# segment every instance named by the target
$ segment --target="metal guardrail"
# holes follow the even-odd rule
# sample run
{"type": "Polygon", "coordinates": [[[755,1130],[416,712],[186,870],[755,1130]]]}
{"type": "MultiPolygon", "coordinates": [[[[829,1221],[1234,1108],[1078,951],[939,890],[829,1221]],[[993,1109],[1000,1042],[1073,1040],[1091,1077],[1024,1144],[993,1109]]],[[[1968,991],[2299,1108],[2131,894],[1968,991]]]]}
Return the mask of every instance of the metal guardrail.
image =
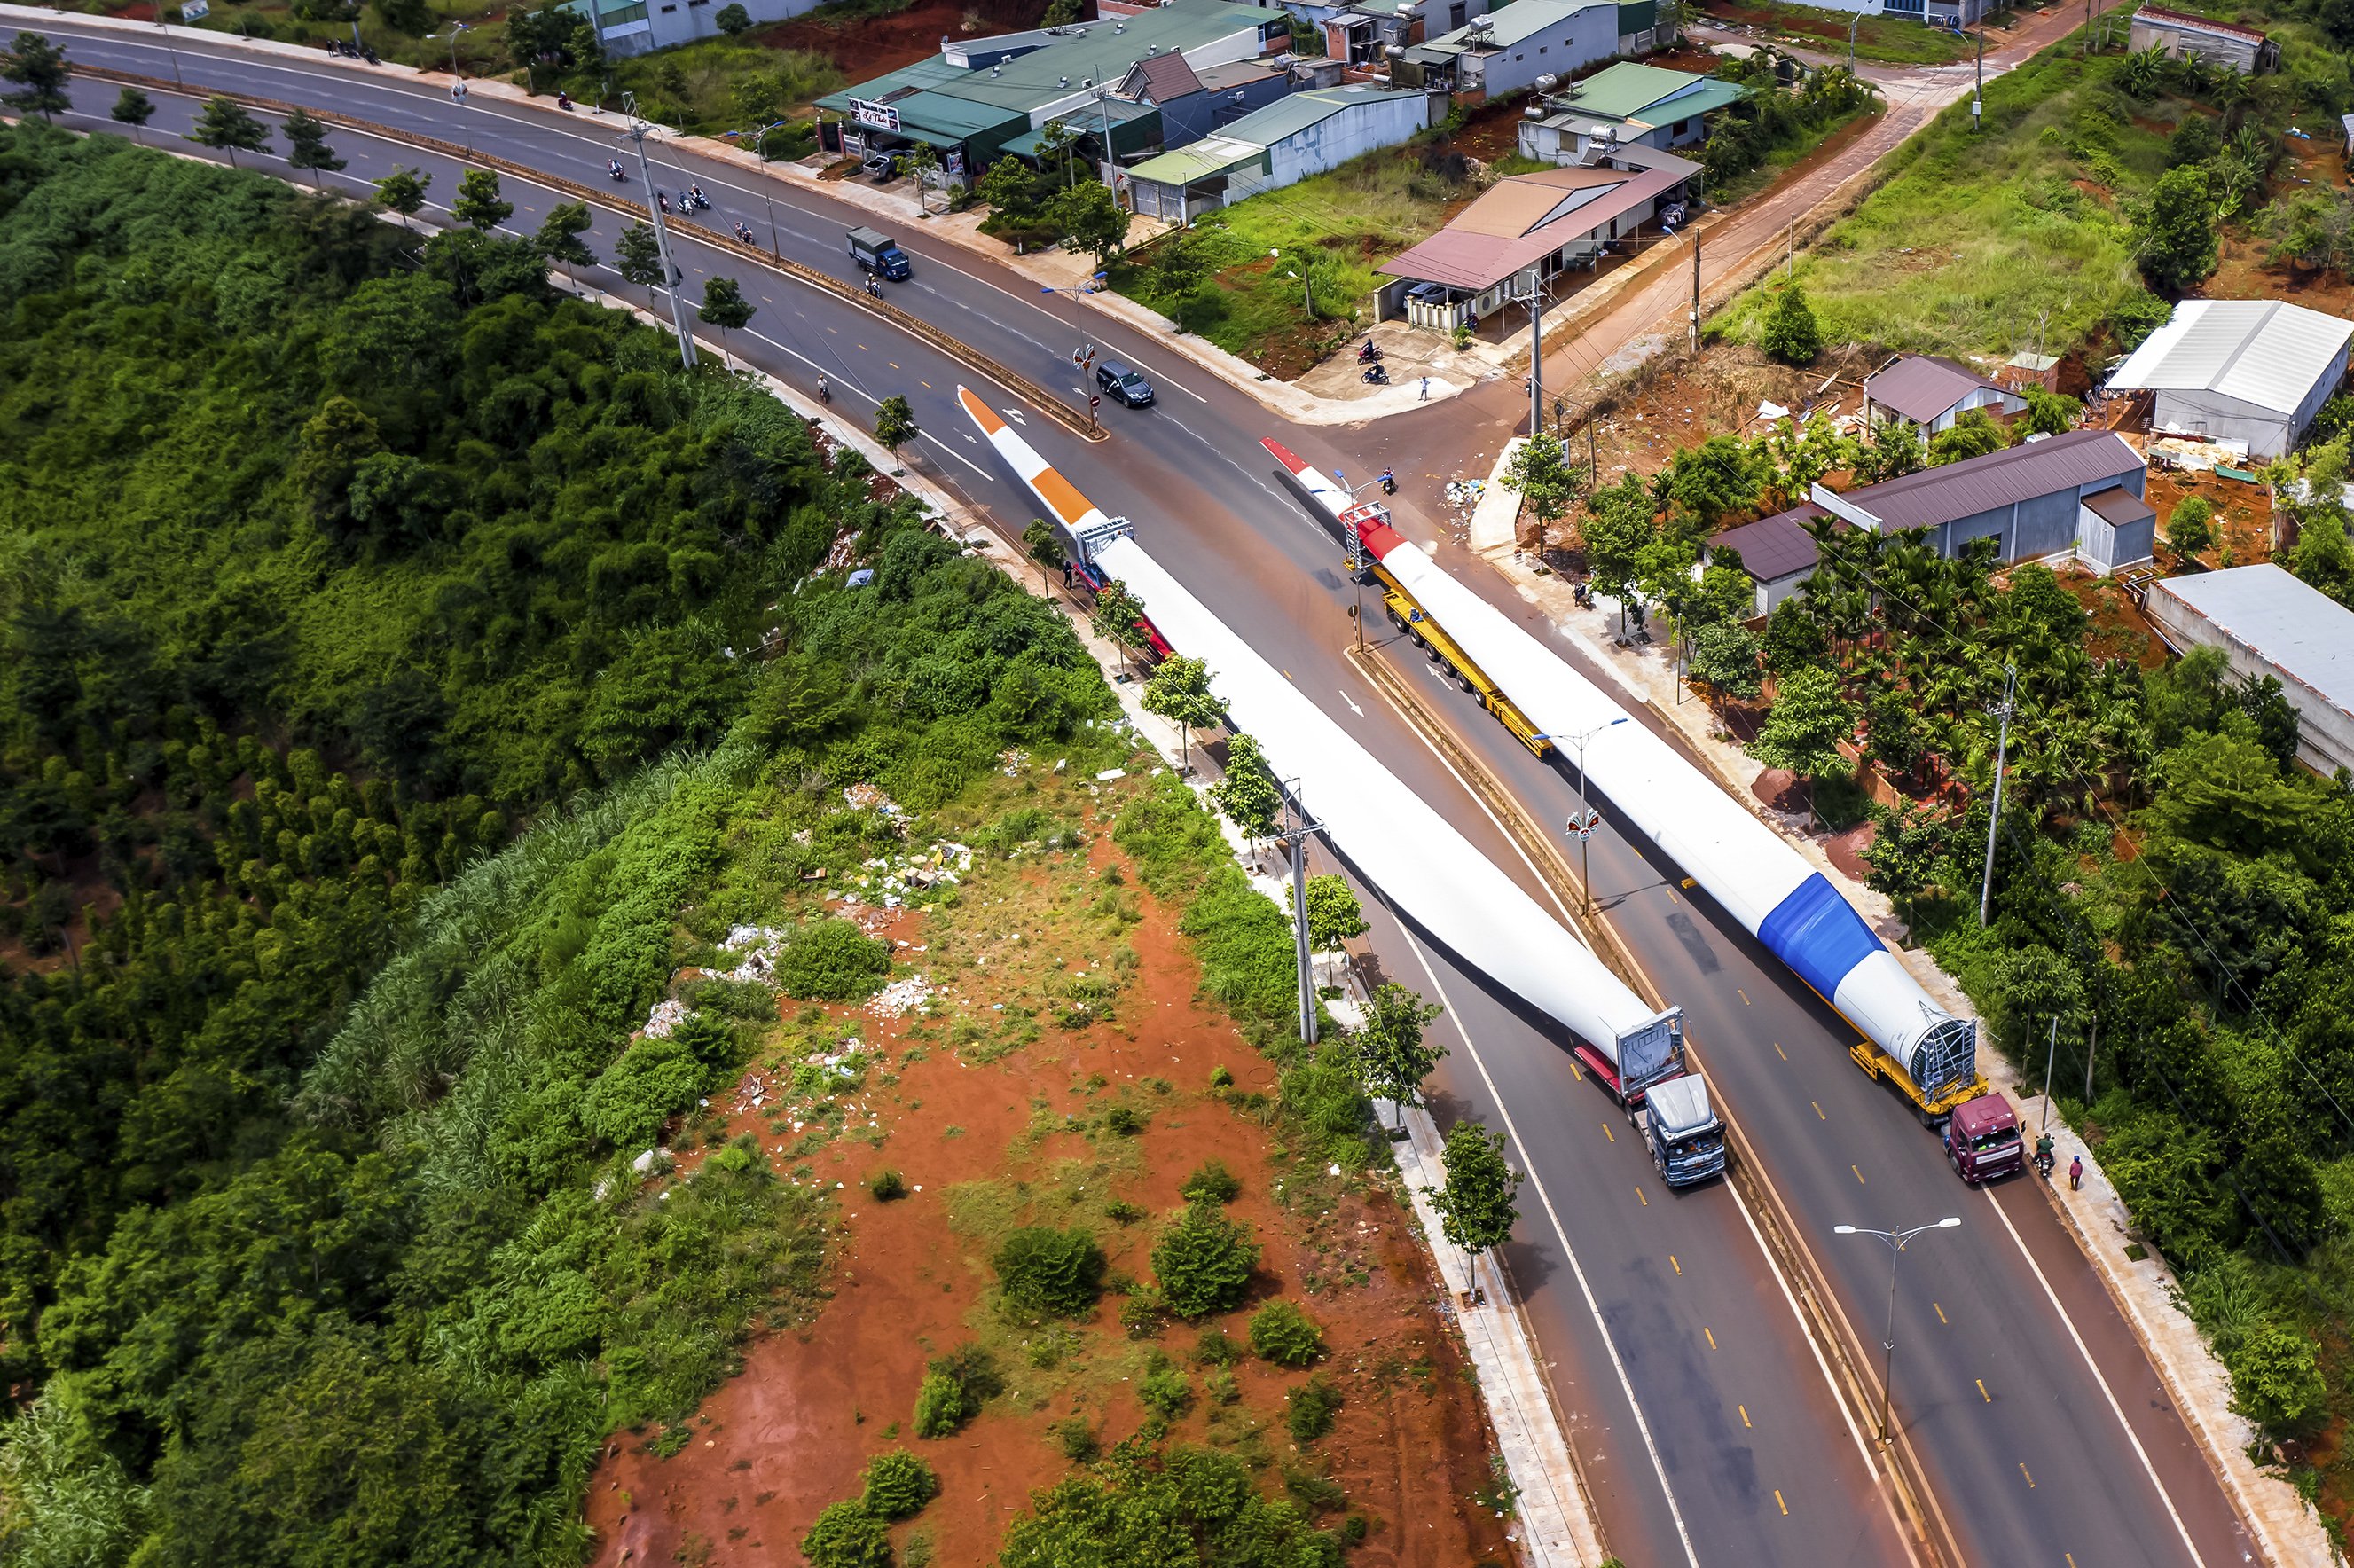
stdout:
{"type": "MultiPolygon", "coordinates": [[[[1109,435],[1040,385],[912,313],[831,276],[689,219],[672,216],[670,224],[686,223],[702,238],[863,310],[975,369],[1084,440],[1100,442],[1109,435]]],[[[472,146],[419,132],[398,130],[336,111],[313,108],[239,91],[212,91],[114,69],[76,64],[72,74],[183,96],[228,98],[245,106],[284,115],[298,108],[321,121],[476,164],[642,222],[649,218],[644,206],[606,190],[540,171],[472,146]]]]}

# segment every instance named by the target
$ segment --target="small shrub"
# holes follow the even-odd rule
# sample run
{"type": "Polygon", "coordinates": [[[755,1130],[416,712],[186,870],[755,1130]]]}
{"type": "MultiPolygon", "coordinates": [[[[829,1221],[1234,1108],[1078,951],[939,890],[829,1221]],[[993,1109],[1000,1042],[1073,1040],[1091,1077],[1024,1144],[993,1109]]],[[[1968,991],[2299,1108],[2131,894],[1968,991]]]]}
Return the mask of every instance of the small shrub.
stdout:
{"type": "Polygon", "coordinates": [[[801,999],[852,1000],[871,994],[890,972],[890,948],[882,942],[867,938],[854,923],[830,918],[810,923],[785,947],[777,962],[778,983],[790,995],[801,999]]]}
{"type": "Polygon", "coordinates": [[[1084,1416],[1075,1414],[1050,1425],[1049,1429],[1057,1447],[1066,1459],[1077,1464],[1091,1463],[1101,1451],[1100,1440],[1096,1431],[1084,1416]]]}
{"type": "Polygon", "coordinates": [[[1222,1367],[1211,1371],[1204,1379],[1204,1393],[1213,1404],[1223,1406],[1235,1404],[1240,1398],[1239,1385],[1233,1372],[1222,1367]]]}
{"type": "Polygon", "coordinates": [[[1214,1327],[1202,1331],[1197,1340],[1193,1356],[1196,1365],[1231,1367],[1241,1360],[1244,1348],[1222,1330],[1214,1327]]]}
{"type": "Polygon", "coordinates": [[[1287,1395],[1286,1426],[1294,1441],[1305,1446],[1331,1432],[1343,1400],[1338,1389],[1320,1372],[1287,1395]]]}
{"type": "Polygon", "coordinates": [[[1030,1310],[1069,1316],[1082,1315],[1092,1308],[1102,1289],[1107,1263],[1103,1252],[1085,1231],[1027,1226],[1010,1234],[991,1259],[1001,1286],[1008,1299],[1030,1310]]]}
{"type": "Polygon", "coordinates": [[[1180,1194],[1191,1202],[1209,1202],[1223,1205],[1230,1202],[1241,1193],[1242,1183],[1222,1161],[1214,1159],[1206,1161],[1189,1175],[1180,1189],[1180,1194]]]}
{"type": "Polygon", "coordinates": [[[884,1170],[873,1173],[865,1182],[866,1189],[876,1201],[887,1203],[901,1199],[907,1194],[908,1187],[901,1172],[895,1170],[884,1170]]]}
{"type": "Polygon", "coordinates": [[[1129,1137],[1137,1136],[1144,1130],[1148,1121],[1147,1115],[1129,1106],[1114,1106],[1107,1109],[1103,1117],[1103,1126],[1107,1131],[1116,1136],[1129,1137]]]}
{"type": "Polygon", "coordinates": [[[1253,1315],[1249,1323],[1249,1338],[1252,1351],[1263,1359],[1288,1368],[1304,1368],[1326,1353],[1321,1328],[1292,1303],[1284,1300],[1268,1303],[1253,1315]]]}
{"type": "Polygon", "coordinates": [[[1219,1089],[1231,1087],[1236,1080],[1229,1068],[1224,1065],[1219,1065],[1213,1069],[1209,1081],[1213,1088],[1219,1089]]]}
{"type": "Polygon", "coordinates": [[[1285,1465],[1282,1471],[1286,1492],[1312,1513],[1333,1512],[1346,1509],[1347,1499],[1344,1489],[1331,1479],[1299,1466],[1285,1465]]]}
{"type": "Polygon", "coordinates": [[[903,1448],[875,1456],[863,1474],[864,1490],[861,1503],[865,1511],[879,1519],[895,1521],[910,1518],[922,1510],[940,1490],[939,1479],[928,1463],[903,1448]]]}
{"type": "Polygon", "coordinates": [[[841,1501],[829,1506],[818,1517],[801,1542],[801,1550],[813,1568],[890,1568],[894,1559],[885,1522],[854,1501],[841,1501]]]}
{"type": "Polygon", "coordinates": [[[1140,1340],[1156,1338],[1166,1330],[1170,1315],[1168,1307],[1157,1291],[1144,1291],[1133,1295],[1122,1303],[1119,1321],[1129,1339],[1140,1340]]]}
{"type": "Polygon", "coordinates": [[[1104,1205],[1103,1212],[1107,1218],[1123,1227],[1145,1217],[1147,1211],[1140,1206],[1123,1199],[1114,1199],[1104,1205]]]}
{"type": "Polygon", "coordinates": [[[1196,1202],[1165,1230],[1152,1250],[1151,1258],[1160,1290],[1171,1311],[1192,1319],[1232,1308],[1241,1300],[1260,1252],[1247,1226],[1230,1220],[1214,1205],[1196,1202]]]}
{"type": "Polygon", "coordinates": [[[1173,1420],[1182,1415],[1192,1404],[1193,1395],[1190,1380],[1182,1372],[1164,1358],[1157,1358],[1156,1362],[1139,1381],[1137,1388],[1140,1400],[1150,1410],[1167,1419],[1173,1420]]]}
{"type": "Polygon", "coordinates": [[[918,1395],[913,1419],[917,1437],[936,1438],[950,1435],[977,1414],[985,1400],[1001,1391],[1002,1386],[989,1353],[978,1346],[967,1346],[929,1362],[918,1395]]]}

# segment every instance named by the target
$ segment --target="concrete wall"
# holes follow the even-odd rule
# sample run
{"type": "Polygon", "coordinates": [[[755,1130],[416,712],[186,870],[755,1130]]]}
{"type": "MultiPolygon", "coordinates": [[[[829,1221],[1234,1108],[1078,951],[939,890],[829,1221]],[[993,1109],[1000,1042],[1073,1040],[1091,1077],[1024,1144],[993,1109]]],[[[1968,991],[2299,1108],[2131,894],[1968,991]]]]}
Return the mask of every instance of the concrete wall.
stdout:
{"type": "Polygon", "coordinates": [[[2300,724],[2298,759],[2326,777],[2341,768],[2354,769],[2354,713],[2349,713],[2256,651],[2227,634],[2171,593],[2162,580],[2153,585],[2144,608],[2150,618],[2179,648],[2211,644],[2225,649],[2232,672],[2243,677],[2271,675],[2280,680],[2286,699],[2298,710],[2300,724]]]}
{"type": "Polygon", "coordinates": [[[1263,191],[1282,188],[1310,175],[1324,172],[1363,154],[1402,143],[1431,123],[1427,99],[1418,95],[1352,105],[1268,148],[1266,171],[1248,168],[1236,172],[1230,179],[1227,201],[1238,201],[1263,191]]]}
{"type": "Polygon", "coordinates": [[[2137,16],[2130,26],[2128,49],[2136,53],[2158,46],[2171,58],[2192,57],[2246,76],[2257,70],[2258,42],[2177,28],[2168,24],[2137,16]]]}

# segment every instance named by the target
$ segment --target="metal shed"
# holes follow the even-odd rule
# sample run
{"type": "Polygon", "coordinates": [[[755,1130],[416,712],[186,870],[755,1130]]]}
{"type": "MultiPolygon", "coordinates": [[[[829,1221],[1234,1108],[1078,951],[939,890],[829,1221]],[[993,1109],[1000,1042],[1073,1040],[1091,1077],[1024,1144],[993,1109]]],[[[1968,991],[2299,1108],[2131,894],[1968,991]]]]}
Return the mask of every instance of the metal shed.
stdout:
{"type": "Polygon", "coordinates": [[[2153,392],[2153,432],[2246,440],[2250,456],[2263,460],[2280,456],[2296,445],[2320,408],[2344,381],[2354,323],[2281,302],[2190,300],[2178,304],[2169,321],[2148,337],[2108,380],[2108,390],[2153,392]]]}
{"type": "Polygon", "coordinates": [[[2326,775],[2354,767],[2354,612],[2277,566],[2267,563],[2164,579],[2152,585],[2144,609],[2176,649],[2211,644],[2225,648],[2233,672],[2244,676],[2274,675],[2300,715],[2298,759],[2326,775]]]}

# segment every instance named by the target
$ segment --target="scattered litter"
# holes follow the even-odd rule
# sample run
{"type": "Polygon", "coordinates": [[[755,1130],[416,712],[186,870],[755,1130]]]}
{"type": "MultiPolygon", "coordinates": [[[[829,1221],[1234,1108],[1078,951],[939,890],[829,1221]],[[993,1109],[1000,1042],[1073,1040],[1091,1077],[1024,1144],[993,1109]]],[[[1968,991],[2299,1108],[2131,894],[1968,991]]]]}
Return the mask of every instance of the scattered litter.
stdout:
{"type": "Polygon", "coordinates": [[[1097,782],[1113,781],[1126,777],[1126,769],[1119,768],[1110,768],[1098,772],[1095,777],[1097,782]]]}
{"type": "Polygon", "coordinates": [[[896,1018],[925,1008],[933,991],[923,975],[915,975],[892,982],[869,1001],[865,1011],[879,1018],[896,1018]]]}
{"type": "Polygon", "coordinates": [[[1445,498],[1449,505],[1460,508],[1476,507],[1484,493],[1487,482],[1478,479],[1448,480],[1444,488],[1445,498]]]}
{"type": "Polygon", "coordinates": [[[1000,754],[998,760],[1003,774],[1009,778],[1015,777],[1029,761],[1029,754],[1018,748],[1009,748],[1000,754]]]}
{"type": "Polygon", "coordinates": [[[738,983],[774,984],[776,959],[788,934],[779,928],[761,926],[737,925],[732,927],[720,945],[724,952],[747,955],[736,968],[719,974],[717,978],[738,983]]]}
{"type": "Polygon", "coordinates": [[[685,1018],[689,1010],[684,1002],[673,1000],[664,1000],[654,1004],[642,1031],[642,1035],[652,1038],[667,1038],[676,1025],[685,1018]]]}
{"type": "Polygon", "coordinates": [[[904,819],[907,814],[903,808],[874,785],[859,783],[845,788],[842,792],[846,806],[853,810],[874,810],[893,820],[904,819]]]}
{"type": "Polygon", "coordinates": [[[650,1172],[659,1164],[667,1164],[669,1158],[668,1151],[657,1146],[645,1150],[631,1162],[631,1170],[642,1174],[650,1172]]]}
{"type": "Polygon", "coordinates": [[[1788,418],[1791,409],[1768,400],[1761,400],[1757,409],[1756,419],[1770,422],[1788,418]]]}

